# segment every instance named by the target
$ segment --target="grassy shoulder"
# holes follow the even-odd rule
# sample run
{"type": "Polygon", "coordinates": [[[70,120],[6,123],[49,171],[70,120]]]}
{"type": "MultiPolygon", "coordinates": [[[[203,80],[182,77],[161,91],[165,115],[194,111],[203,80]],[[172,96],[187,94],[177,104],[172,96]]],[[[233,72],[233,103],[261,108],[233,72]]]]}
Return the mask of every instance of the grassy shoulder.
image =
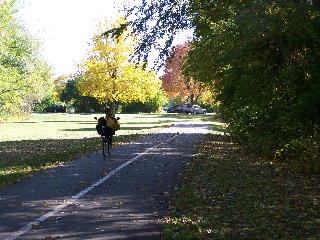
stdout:
{"type": "MultiPolygon", "coordinates": [[[[61,113],[57,114],[34,114],[31,120],[15,122],[0,122],[0,187],[2,187],[16,182],[39,171],[53,167],[63,162],[70,161],[97,151],[101,150],[100,138],[95,129],[97,123],[93,116],[99,116],[99,114],[74,114],[61,113]]],[[[114,139],[114,144],[119,144],[127,142],[146,134],[157,133],[160,129],[171,126],[177,119],[183,118],[204,119],[208,120],[213,117],[209,115],[198,115],[160,114],[119,114],[121,127],[114,139]]]]}
{"type": "Polygon", "coordinates": [[[208,135],[202,142],[197,156],[188,164],[182,184],[171,206],[171,214],[163,220],[165,224],[162,240],[215,239],[307,239],[311,240],[320,238],[320,177],[296,174],[280,170],[272,163],[267,163],[252,156],[248,153],[241,151],[231,140],[227,135],[221,135],[216,132],[208,135]]]}

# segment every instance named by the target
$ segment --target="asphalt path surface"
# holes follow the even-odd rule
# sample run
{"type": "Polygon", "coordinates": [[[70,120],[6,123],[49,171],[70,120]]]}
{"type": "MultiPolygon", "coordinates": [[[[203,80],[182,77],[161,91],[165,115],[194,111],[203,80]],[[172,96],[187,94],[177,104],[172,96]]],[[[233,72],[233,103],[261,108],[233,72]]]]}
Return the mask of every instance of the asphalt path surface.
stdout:
{"type": "Polygon", "coordinates": [[[50,239],[79,240],[84,239],[106,240],[111,239],[153,240],[160,239],[161,229],[161,223],[160,219],[167,215],[169,203],[177,189],[186,163],[196,154],[196,147],[199,140],[208,130],[207,124],[190,120],[181,120],[171,128],[165,129],[157,134],[147,135],[130,143],[117,146],[113,150],[111,157],[103,158],[101,151],[64,164],[52,169],[39,173],[16,184],[0,190],[0,240],[6,240],[23,239],[27,240],[50,239]]]}

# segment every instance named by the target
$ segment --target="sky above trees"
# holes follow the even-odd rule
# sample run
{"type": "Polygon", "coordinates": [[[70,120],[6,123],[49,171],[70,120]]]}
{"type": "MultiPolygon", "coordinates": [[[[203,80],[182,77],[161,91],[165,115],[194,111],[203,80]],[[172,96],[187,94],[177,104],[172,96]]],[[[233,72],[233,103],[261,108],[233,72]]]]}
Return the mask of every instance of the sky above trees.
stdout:
{"type": "Polygon", "coordinates": [[[88,44],[97,24],[103,19],[107,17],[113,17],[117,15],[122,3],[126,2],[126,0],[107,1],[105,0],[70,0],[66,1],[62,0],[31,0],[33,1],[20,0],[19,4],[21,20],[25,23],[26,27],[34,37],[38,38],[42,44],[43,54],[45,58],[54,69],[54,74],[58,76],[62,74],[68,74],[73,73],[77,70],[77,66],[84,57],[88,48],[88,44]]]}
{"type": "MultiPolygon", "coordinates": [[[[64,74],[71,74],[76,72],[78,68],[78,64],[85,58],[88,45],[98,23],[107,17],[113,18],[118,15],[123,5],[128,2],[133,3],[133,1],[123,0],[115,0],[111,1],[101,0],[70,0],[66,1],[62,0],[33,0],[31,1],[23,0],[18,1],[20,11],[19,16],[21,16],[21,20],[25,23],[27,30],[42,43],[43,53],[44,57],[53,68],[54,75],[57,76],[64,74]]],[[[175,41],[176,44],[185,42],[190,33],[183,33],[175,41]]],[[[157,56],[151,56],[152,61],[157,56]]]]}

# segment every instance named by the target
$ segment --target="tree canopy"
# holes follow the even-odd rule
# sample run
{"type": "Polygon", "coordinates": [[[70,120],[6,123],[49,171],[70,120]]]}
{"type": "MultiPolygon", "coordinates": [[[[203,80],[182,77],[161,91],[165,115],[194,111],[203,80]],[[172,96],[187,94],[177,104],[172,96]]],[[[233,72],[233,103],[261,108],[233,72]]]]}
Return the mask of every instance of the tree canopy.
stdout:
{"type": "Polygon", "coordinates": [[[45,97],[50,86],[49,80],[51,77],[50,69],[40,56],[39,45],[23,27],[15,15],[16,10],[15,5],[15,1],[1,1],[0,4],[0,119],[5,119],[16,116],[21,116],[30,112],[34,103],[39,101],[45,97]]]}
{"type": "Polygon", "coordinates": [[[155,1],[149,0],[142,0],[140,5],[135,5],[132,7],[125,8],[126,18],[131,19],[114,28],[109,29],[103,34],[107,35],[112,34],[116,36],[120,35],[124,30],[130,28],[135,35],[139,37],[140,44],[135,45],[135,52],[134,56],[139,60],[147,61],[149,53],[153,50],[159,51],[158,64],[162,64],[166,56],[168,56],[170,52],[170,47],[173,43],[174,37],[184,30],[192,29],[192,12],[189,4],[189,0],[173,1],[159,0],[155,1]]]}
{"type": "MultiPolygon", "coordinates": [[[[298,0],[236,1],[191,0],[187,1],[150,1],[144,0],[141,5],[128,12],[128,15],[134,11],[140,12],[131,24],[136,33],[140,33],[142,38],[140,49],[144,49],[148,52],[148,44],[155,44],[154,38],[176,33],[179,29],[194,28],[194,38],[192,42],[186,63],[186,73],[192,75],[195,79],[213,86],[217,93],[217,98],[221,103],[220,114],[228,124],[230,132],[240,141],[253,149],[260,155],[280,160],[294,167],[309,171],[320,171],[320,138],[319,133],[320,117],[320,86],[319,82],[320,72],[319,64],[320,58],[320,10],[319,1],[298,0]],[[159,29],[151,30],[152,22],[156,22],[159,29]]],[[[164,47],[171,45],[168,40],[164,47]]]]}
{"type": "Polygon", "coordinates": [[[79,84],[79,88],[82,92],[85,95],[97,98],[102,103],[106,104],[118,101],[124,102],[139,101],[143,102],[150,98],[155,97],[161,86],[161,81],[156,77],[154,72],[146,70],[142,64],[130,61],[130,53],[132,53],[135,42],[133,38],[128,30],[124,31],[122,34],[115,38],[110,35],[102,35],[102,29],[116,27],[125,22],[123,18],[119,18],[115,23],[111,24],[107,22],[102,24],[93,38],[93,43],[92,50],[88,58],[83,64],[83,74],[84,80],[79,84]]]}
{"type": "Polygon", "coordinates": [[[83,81],[83,76],[79,76],[75,75],[74,76],[70,76],[64,87],[61,91],[60,98],[60,100],[68,105],[73,107],[75,112],[102,112],[103,108],[102,104],[99,104],[98,100],[95,98],[87,96],[83,96],[79,90],[78,87],[78,83],[82,81],[83,81]]]}
{"type": "Polygon", "coordinates": [[[208,90],[203,83],[199,82],[191,76],[185,75],[183,72],[183,66],[187,55],[189,50],[188,43],[180,44],[174,47],[165,62],[164,69],[164,73],[161,78],[162,82],[163,89],[167,92],[170,97],[175,97],[180,96],[184,100],[189,100],[191,104],[194,104],[199,98],[204,91],[208,90]]]}

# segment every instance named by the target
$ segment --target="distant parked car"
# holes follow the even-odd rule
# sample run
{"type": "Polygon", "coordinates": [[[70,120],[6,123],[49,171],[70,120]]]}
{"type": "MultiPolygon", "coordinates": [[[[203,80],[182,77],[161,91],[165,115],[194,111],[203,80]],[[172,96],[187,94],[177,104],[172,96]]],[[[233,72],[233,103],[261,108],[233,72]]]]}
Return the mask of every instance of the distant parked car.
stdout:
{"type": "Polygon", "coordinates": [[[205,114],[207,113],[206,109],[202,108],[198,105],[187,105],[184,109],[184,113],[199,114],[205,114]]]}
{"type": "Polygon", "coordinates": [[[180,105],[174,105],[176,106],[172,106],[167,109],[167,113],[178,113],[180,108],[180,105]]]}
{"type": "Polygon", "coordinates": [[[64,106],[60,104],[52,104],[50,105],[42,110],[44,111],[42,112],[49,112],[56,113],[60,112],[62,113],[66,112],[66,106],[64,106]]]}
{"type": "Polygon", "coordinates": [[[176,105],[171,107],[167,109],[167,113],[184,113],[189,114],[187,113],[194,114],[205,114],[207,113],[206,109],[202,108],[198,105],[182,104],[180,105],[176,105]]]}
{"type": "Polygon", "coordinates": [[[192,114],[194,110],[195,109],[190,108],[193,106],[191,105],[182,105],[181,108],[181,113],[187,113],[185,114],[191,113],[192,114]]]}

